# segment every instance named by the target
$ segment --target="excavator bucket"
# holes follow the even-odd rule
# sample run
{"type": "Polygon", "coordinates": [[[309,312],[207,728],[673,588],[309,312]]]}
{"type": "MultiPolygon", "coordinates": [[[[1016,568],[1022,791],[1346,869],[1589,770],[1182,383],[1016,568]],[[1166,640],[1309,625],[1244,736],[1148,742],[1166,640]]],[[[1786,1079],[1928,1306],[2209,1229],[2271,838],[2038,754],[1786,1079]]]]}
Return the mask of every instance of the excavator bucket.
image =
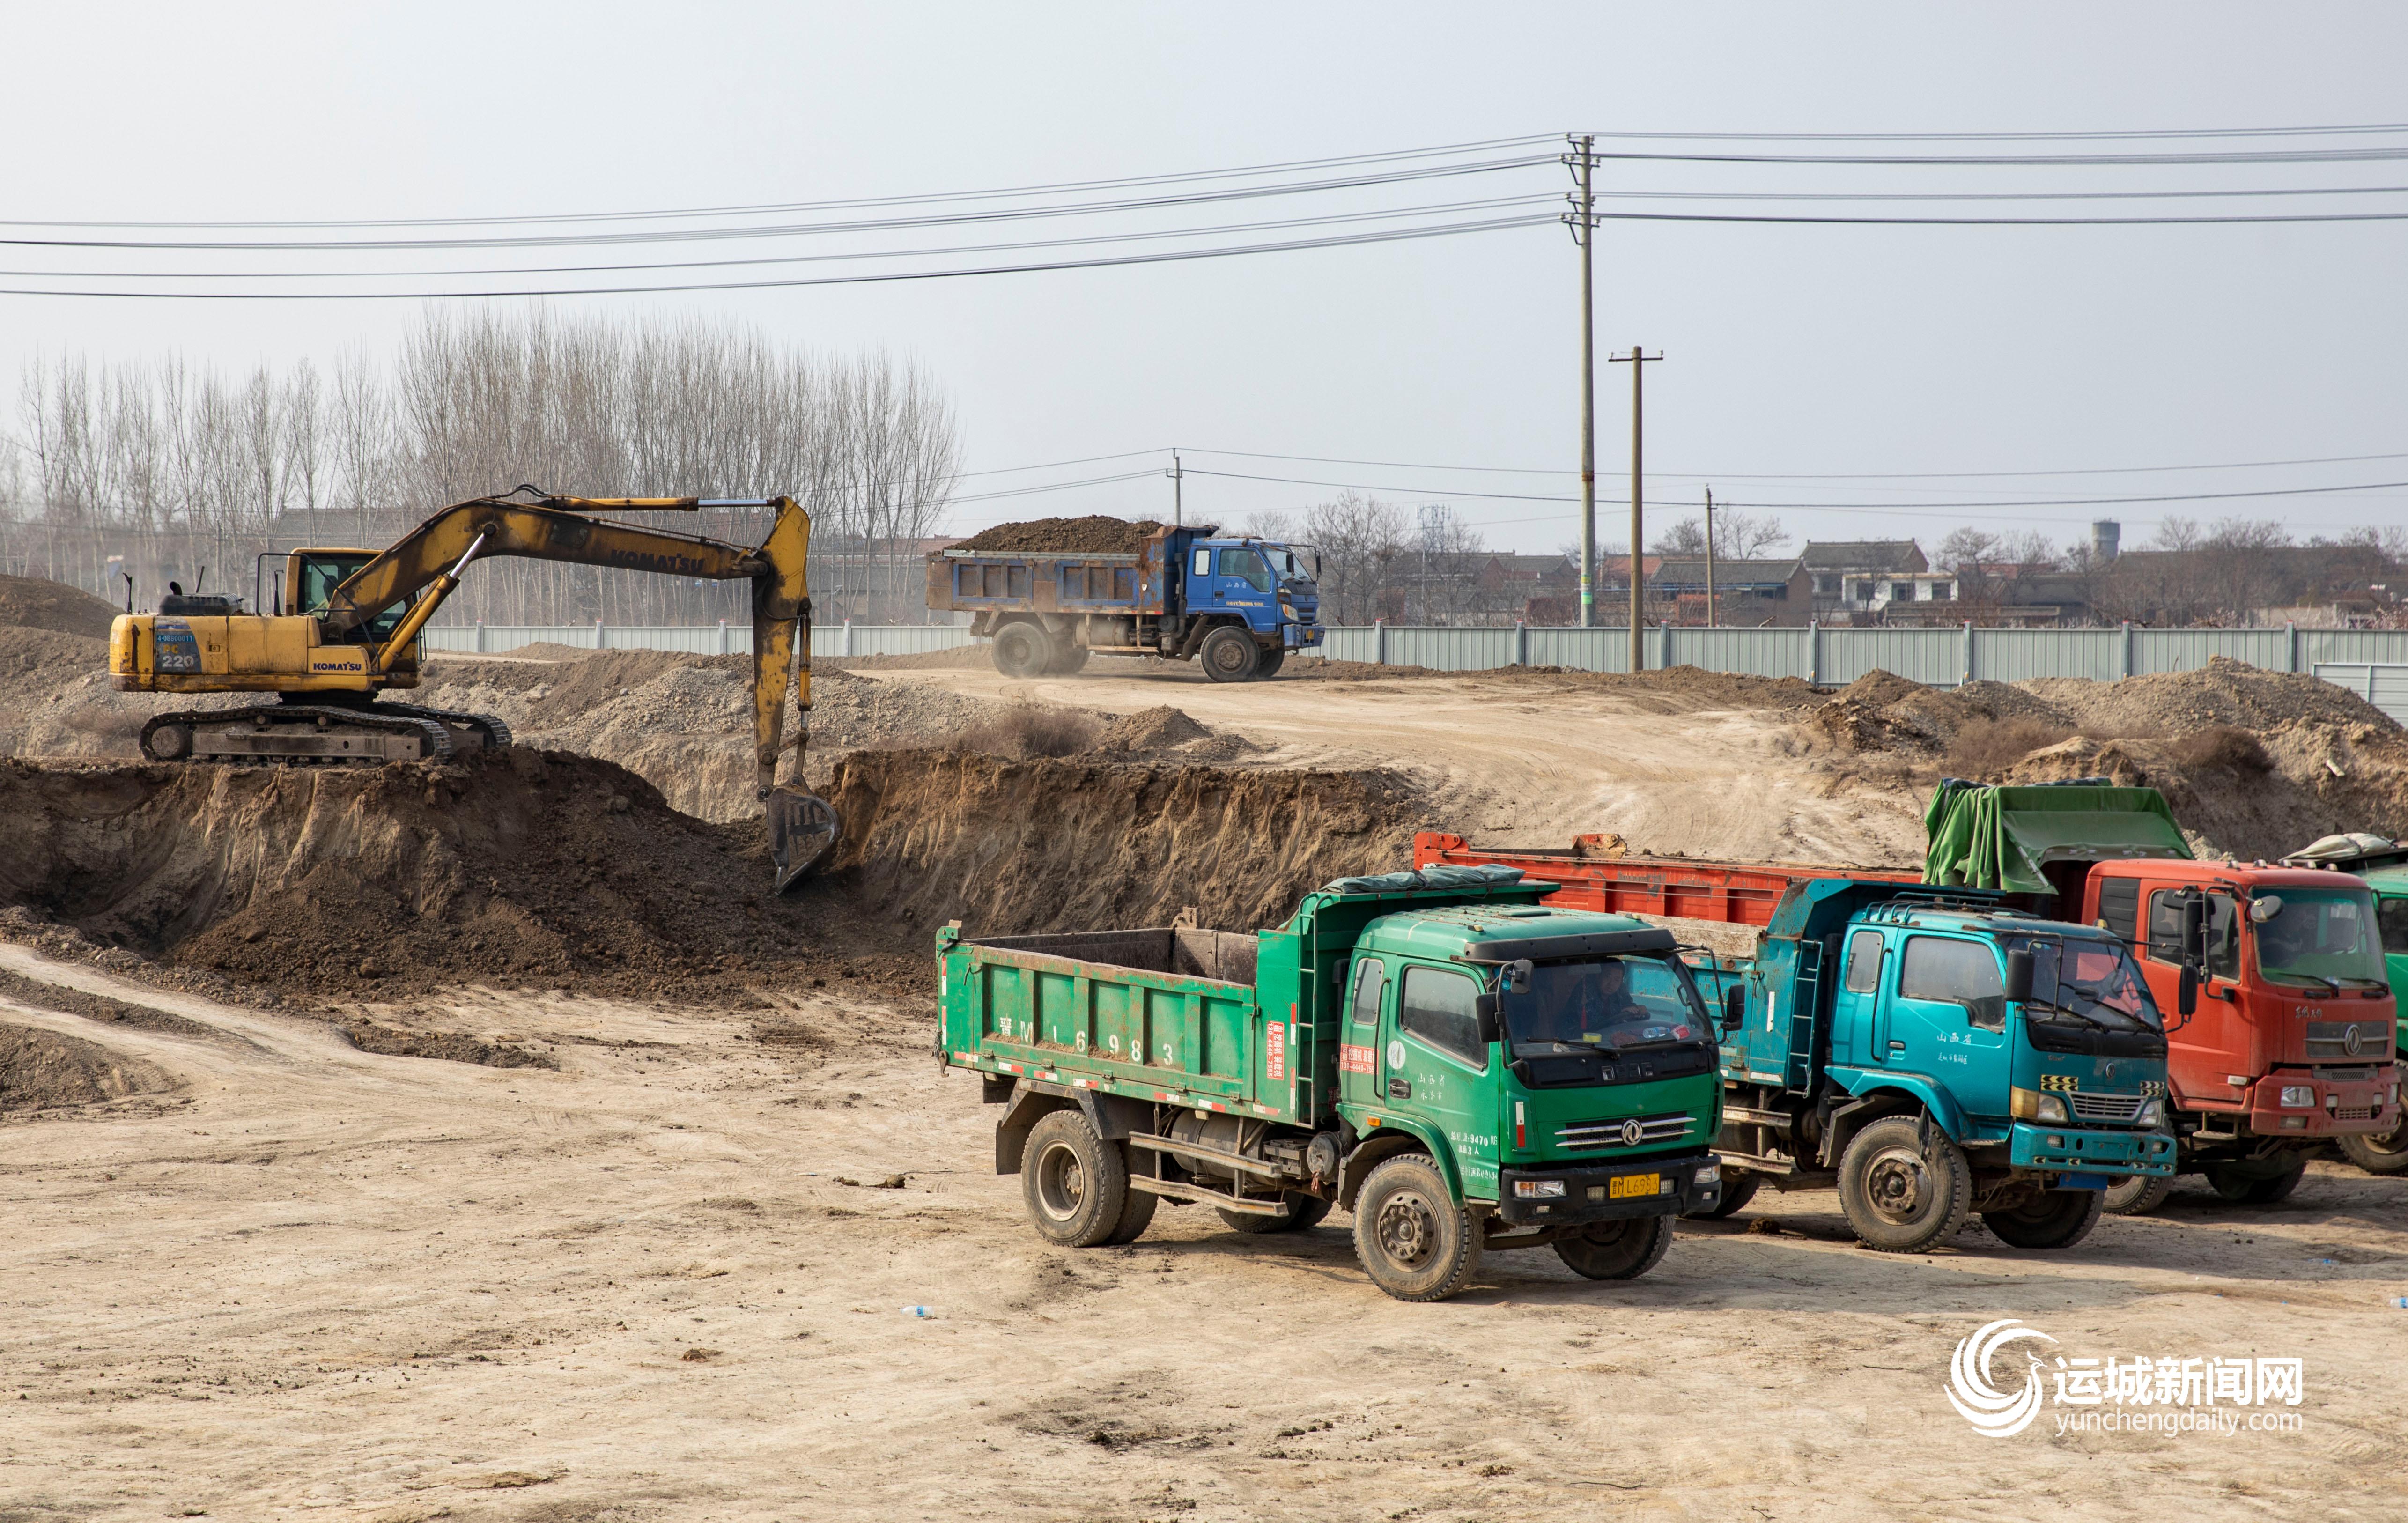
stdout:
{"type": "Polygon", "coordinates": [[[766,801],[767,828],[775,872],[773,894],[782,894],[820,866],[834,850],[841,836],[840,821],[830,804],[814,795],[781,788],[771,791],[766,801]]]}

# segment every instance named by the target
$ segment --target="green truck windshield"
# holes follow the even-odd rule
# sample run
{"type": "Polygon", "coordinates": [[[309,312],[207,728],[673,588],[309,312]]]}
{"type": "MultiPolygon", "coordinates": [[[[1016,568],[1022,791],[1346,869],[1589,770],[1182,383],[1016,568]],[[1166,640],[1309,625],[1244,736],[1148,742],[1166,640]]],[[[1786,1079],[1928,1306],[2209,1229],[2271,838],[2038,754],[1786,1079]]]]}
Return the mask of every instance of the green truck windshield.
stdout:
{"type": "Polygon", "coordinates": [[[1537,963],[1526,992],[1505,994],[1501,1009],[1518,1056],[1541,1054],[1557,1045],[1592,1045],[1618,1048],[1700,1040],[1711,1030],[1702,1002],[1685,969],[1670,957],[1635,956],[1537,963]]]}
{"type": "Polygon", "coordinates": [[[2383,984],[2386,973],[2369,898],[2365,891],[2286,889],[2277,894],[2259,894],[2251,904],[2260,973],[2271,981],[2301,984],[2383,984]]]}
{"type": "Polygon", "coordinates": [[[2049,937],[2011,937],[2002,939],[2010,950],[2028,946],[2033,955],[2033,995],[2027,1006],[2028,1015],[2042,1019],[2069,1015],[2114,1029],[2161,1031],[2163,1023],[2139,970],[2120,943],[2049,937]]]}

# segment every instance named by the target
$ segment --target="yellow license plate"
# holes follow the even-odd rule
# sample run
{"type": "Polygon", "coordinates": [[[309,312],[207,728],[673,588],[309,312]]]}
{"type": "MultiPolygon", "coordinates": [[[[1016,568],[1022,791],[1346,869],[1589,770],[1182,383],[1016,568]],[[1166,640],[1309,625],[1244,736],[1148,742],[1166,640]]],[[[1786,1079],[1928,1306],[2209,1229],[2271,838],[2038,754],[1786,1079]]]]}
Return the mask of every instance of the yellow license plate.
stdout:
{"type": "Polygon", "coordinates": [[[1609,1182],[1610,1199],[1617,1200],[1656,1196],[1659,1192],[1660,1174],[1648,1173],[1616,1177],[1609,1182]]]}

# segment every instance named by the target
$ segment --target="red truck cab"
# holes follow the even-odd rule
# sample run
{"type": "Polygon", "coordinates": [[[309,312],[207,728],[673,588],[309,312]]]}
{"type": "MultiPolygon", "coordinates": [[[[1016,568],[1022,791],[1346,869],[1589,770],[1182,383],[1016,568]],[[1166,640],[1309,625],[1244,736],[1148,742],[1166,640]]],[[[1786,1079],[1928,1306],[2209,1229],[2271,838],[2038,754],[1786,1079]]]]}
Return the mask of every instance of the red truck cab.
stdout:
{"type": "Polygon", "coordinates": [[[2392,1043],[2395,1015],[2372,898],[2362,881],[2341,871],[2184,859],[2128,859],[2094,864],[2084,885],[2082,921],[2107,928],[2128,943],[2162,1010],[2179,1009],[2186,904],[2203,900],[2196,1012],[2169,1025],[2169,1071],[2186,1155],[2220,1192],[2235,1200],[2279,1199],[2295,1181],[2308,1144],[2341,1135],[2382,1130],[2396,1121],[2400,1096],[2392,1043]]]}

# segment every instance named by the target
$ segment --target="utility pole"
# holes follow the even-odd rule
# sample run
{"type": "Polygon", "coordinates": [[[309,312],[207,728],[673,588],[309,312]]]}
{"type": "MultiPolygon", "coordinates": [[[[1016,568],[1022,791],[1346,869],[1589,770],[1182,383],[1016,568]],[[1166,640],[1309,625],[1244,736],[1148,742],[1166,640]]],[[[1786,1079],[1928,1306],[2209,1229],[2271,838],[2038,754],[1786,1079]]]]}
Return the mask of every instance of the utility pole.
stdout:
{"type": "Polygon", "coordinates": [[[1706,626],[1711,628],[1716,625],[1715,593],[1715,543],[1713,536],[1713,504],[1710,486],[1705,491],[1706,582],[1706,626]]]}
{"type": "Polygon", "coordinates": [[[1183,471],[1178,452],[1173,450],[1173,467],[1164,473],[1174,482],[1174,527],[1183,527],[1183,471]]]}
{"type": "Polygon", "coordinates": [[[1630,466],[1630,553],[1629,670],[1634,673],[1645,670],[1643,632],[1642,384],[1643,364],[1662,361],[1663,354],[1648,356],[1636,345],[1630,354],[1608,356],[1612,363],[1631,363],[1633,379],[1630,466]]]}
{"type": "Polygon", "coordinates": [[[1577,210],[1574,217],[1567,217],[1581,252],[1581,465],[1583,510],[1579,582],[1580,626],[1596,626],[1594,579],[1596,565],[1593,251],[1595,227],[1593,177],[1595,163],[1594,136],[1584,135],[1572,137],[1578,152],[1563,161],[1574,170],[1579,190],[1572,198],[1577,210]]]}

